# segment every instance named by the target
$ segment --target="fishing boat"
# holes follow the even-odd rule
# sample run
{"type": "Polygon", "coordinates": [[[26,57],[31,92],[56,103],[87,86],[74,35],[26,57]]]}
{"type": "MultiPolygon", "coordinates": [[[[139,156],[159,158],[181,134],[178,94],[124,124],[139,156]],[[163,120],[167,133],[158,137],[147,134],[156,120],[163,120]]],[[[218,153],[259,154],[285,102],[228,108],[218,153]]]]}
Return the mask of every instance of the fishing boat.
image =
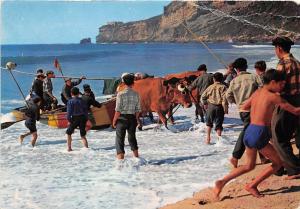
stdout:
{"type": "MultiPolygon", "coordinates": [[[[97,130],[109,127],[112,123],[114,115],[116,102],[116,98],[112,98],[106,101],[100,103],[103,105],[100,108],[92,107],[89,116],[86,129],[90,129],[97,130]]],[[[67,116],[66,107],[60,106],[55,110],[44,113],[42,113],[39,122],[55,128],[67,128],[68,124],[67,116]]],[[[1,117],[1,129],[7,128],[15,123],[25,120],[25,116],[26,106],[17,108],[11,112],[6,114],[1,117]]]]}

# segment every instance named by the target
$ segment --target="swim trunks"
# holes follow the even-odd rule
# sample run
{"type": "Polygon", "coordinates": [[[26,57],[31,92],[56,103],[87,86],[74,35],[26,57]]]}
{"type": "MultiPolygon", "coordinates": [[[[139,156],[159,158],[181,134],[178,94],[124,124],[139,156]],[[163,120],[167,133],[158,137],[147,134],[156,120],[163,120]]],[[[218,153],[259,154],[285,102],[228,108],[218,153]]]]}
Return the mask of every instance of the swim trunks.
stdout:
{"type": "Polygon", "coordinates": [[[270,139],[271,139],[271,132],[269,127],[267,126],[258,125],[250,124],[247,128],[245,132],[244,139],[244,143],[247,147],[252,148],[258,149],[259,150],[263,148],[268,144],[270,139]]]}

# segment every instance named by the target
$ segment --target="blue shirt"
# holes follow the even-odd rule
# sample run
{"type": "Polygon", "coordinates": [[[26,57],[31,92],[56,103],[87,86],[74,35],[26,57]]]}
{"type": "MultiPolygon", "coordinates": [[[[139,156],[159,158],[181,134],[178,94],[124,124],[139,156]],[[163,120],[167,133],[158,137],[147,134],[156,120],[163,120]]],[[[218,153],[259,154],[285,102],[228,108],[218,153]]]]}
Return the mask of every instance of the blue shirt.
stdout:
{"type": "Polygon", "coordinates": [[[85,115],[87,118],[88,114],[88,110],[86,104],[81,98],[77,97],[73,97],[72,99],[68,100],[67,107],[67,117],[68,121],[71,121],[72,116],[76,116],[85,115]]]}

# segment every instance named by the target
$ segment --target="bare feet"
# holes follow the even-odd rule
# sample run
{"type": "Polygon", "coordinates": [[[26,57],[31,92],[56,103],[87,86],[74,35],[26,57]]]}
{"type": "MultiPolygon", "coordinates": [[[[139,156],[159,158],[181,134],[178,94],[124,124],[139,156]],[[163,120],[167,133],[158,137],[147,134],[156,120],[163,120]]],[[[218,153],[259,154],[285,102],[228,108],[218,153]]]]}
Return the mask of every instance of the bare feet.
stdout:
{"type": "Polygon", "coordinates": [[[211,139],[209,138],[206,139],[206,144],[210,144],[211,139]]]}
{"type": "Polygon", "coordinates": [[[24,135],[20,135],[19,140],[19,141],[21,145],[25,137],[24,135]]]}
{"type": "Polygon", "coordinates": [[[288,180],[299,179],[300,178],[300,174],[295,174],[297,175],[288,176],[284,179],[288,180]]]}
{"type": "Polygon", "coordinates": [[[245,186],[245,190],[246,190],[255,197],[260,198],[264,196],[265,195],[260,194],[260,193],[256,187],[252,187],[248,185],[245,186]]]}
{"type": "Polygon", "coordinates": [[[232,167],[237,168],[238,163],[238,159],[237,159],[233,157],[230,159],[230,163],[234,166],[232,167]]]}
{"type": "Polygon", "coordinates": [[[221,192],[225,184],[224,181],[221,180],[217,180],[215,183],[215,187],[213,188],[214,196],[215,199],[219,199],[219,195],[221,192]]]}
{"type": "Polygon", "coordinates": [[[69,152],[74,151],[70,148],[69,147],[67,151],[69,152]]]}

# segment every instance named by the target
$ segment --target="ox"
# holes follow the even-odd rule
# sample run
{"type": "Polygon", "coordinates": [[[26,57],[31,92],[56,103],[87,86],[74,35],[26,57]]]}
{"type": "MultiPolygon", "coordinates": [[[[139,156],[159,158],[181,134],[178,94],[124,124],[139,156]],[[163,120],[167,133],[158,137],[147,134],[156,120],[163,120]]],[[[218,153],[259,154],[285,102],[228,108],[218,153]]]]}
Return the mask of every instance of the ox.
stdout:
{"type": "MultiPolygon", "coordinates": [[[[185,71],[185,72],[170,74],[166,75],[164,78],[168,80],[173,79],[178,79],[180,83],[186,86],[186,85],[190,85],[195,79],[203,74],[203,71],[185,71]]],[[[200,106],[200,98],[199,93],[197,89],[192,90],[194,91],[189,92],[192,101],[196,108],[195,113],[196,119],[198,119],[198,114],[200,117],[202,122],[203,120],[204,122],[204,110],[202,106],[200,106]]],[[[168,113],[168,115],[170,115],[172,111],[172,110],[176,105],[177,104],[173,104],[170,109],[168,113]]],[[[172,117],[171,118],[172,123],[174,121],[172,117]]]]}
{"type": "Polygon", "coordinates": [[[133,88],[139,95],[140,97],[142,113],[155,112],[158,114],[159,118],[163,124],[167,127],[167,120],[165,115],[169,110],[172,104],[177,103],[175,104],[180,104],[187,108],[192,106],[190,97],[184,90],[183,85],[178,85],[178,79],[172,79],[168,80],[161,78],[148,78],[146,79],[139,80],[134,83],[133,88]]]}

